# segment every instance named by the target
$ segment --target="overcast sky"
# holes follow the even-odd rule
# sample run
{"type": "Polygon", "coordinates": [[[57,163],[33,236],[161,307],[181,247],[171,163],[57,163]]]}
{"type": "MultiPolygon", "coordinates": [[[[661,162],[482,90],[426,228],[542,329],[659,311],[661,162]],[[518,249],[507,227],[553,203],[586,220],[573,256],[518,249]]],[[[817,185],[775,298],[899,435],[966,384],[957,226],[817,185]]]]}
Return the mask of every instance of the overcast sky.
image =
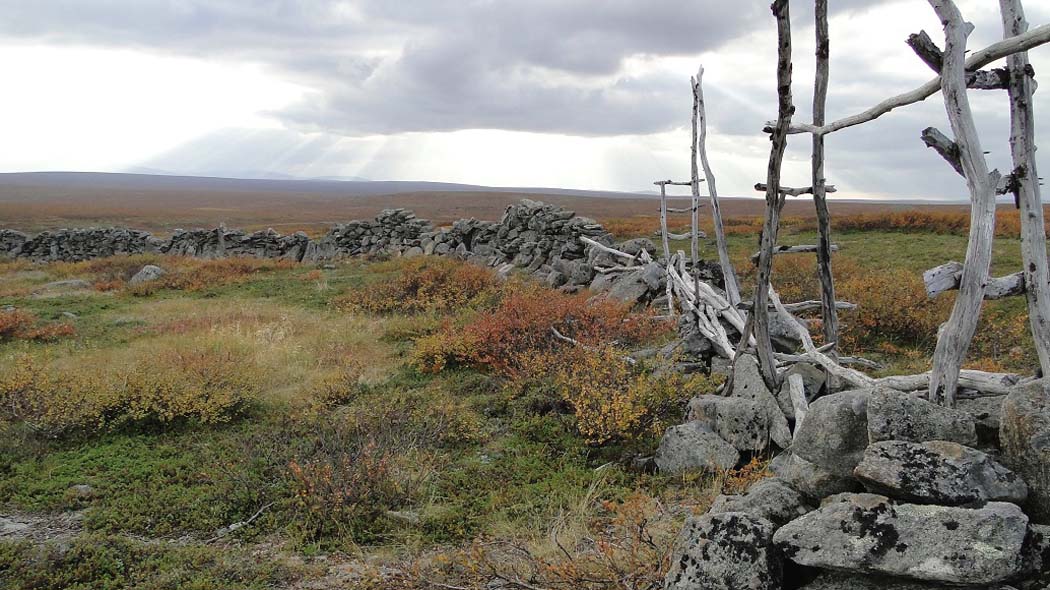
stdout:
{"type": "MultiPolygon", "coordinates": [[[[61,170],[125,171],[154,170],[184,174],[239,176],[361,177],[376,180],[429,180],[505,186],[548,186],[591,189],[650,190],[655,179],[689,177],[690,76],[703,63],[710,124],[709,152],[723,194],[753,196],[752,184],[764,180],[768,143],[760,128],[775,115],[775,26],[766,0],[32,0],[0,0],[0,59],[5,65],[4,87],[0,95],[0,171],[61,170]]],[[[829,118],[845,116],[926,81],[932,75],[903,42],[921,28],[942,41],[941,28],[926,0],[831,0],[832,69],[829,118]]],[[[828,177],[842,197],[965,198],[964,182],[918,140],[920,131],[931,124],[949,132],[939,95],[828,139],[828,177]]],[[[812,2],[793,0],[796,118],[809,120],[813,69],[812,2]]],[[[1004,92],[970,92],[991,164],[1009,170],[1007,101],[1004,92]]],[[[976,25],[969,47],[980,48],[1003,37],[994,0],[959,0],[965,17],[976,25]]],[[[785,184],[808,185],[808,136],[792,137],[785,184]]],[[[1040,144],[1050,143],[1050,90],[1036,94],[1040,144]]],[[[1049,2],[1028,0],[1028,18],[1035,25],[1050,22],[1049,2]]],[[[1050,48],[1031,53],[1037,72],[1050,71],[1050,48]]]]}

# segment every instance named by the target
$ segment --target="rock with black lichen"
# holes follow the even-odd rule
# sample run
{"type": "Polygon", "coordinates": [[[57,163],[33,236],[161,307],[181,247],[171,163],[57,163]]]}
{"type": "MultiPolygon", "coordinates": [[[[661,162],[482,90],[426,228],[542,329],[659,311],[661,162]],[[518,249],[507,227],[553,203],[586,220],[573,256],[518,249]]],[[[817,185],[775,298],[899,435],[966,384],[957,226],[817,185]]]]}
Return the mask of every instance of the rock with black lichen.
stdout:
{"type": "Polygon", "coordinates": [[[992,502],[978,509],[910,504],[894,504],[889,498],[873,494],[854,494],[841,496],[780,528],[773,539],[787,558],[798,564],[811,567],[869,574],[892,576],[958,585],[978,585],[1004,582],[1022,571],[1022,553],[1028,526],[1028,518],[1015,504],[992,502]]]}
{"type": "Polygon", "coordinates": [[[671,566],[664,583],[664,590],[781,590],[783,576],[782,561],[773,543],[774,525],[769,521],[739,512],[721,513],[688,519],[680,534],[672,557],[671,566]]]}
{"type": "Polygon", "coordinates": [[[920,443],[901,441],[884,441],[872,444],[866,449],[863,459],[854,471],[854,476],[872,491],[910,502],[959,505],[990,501],[1023,502],[1029,493],[1025,482],[1013,472],[980,451],[953,442],[935,441],[920,443]]]}
{"type": "Polygon", "coordinates": [[[867,410],[868,420],[868,431],[870,442],[897,440],[920,442],[936,440],[950,441],[969,446],[977,445],[978,440],[973,416],[967,412],[942,406],[928,401],[914,395],[880,387],[874,389],[869,397],[867,410]]]}

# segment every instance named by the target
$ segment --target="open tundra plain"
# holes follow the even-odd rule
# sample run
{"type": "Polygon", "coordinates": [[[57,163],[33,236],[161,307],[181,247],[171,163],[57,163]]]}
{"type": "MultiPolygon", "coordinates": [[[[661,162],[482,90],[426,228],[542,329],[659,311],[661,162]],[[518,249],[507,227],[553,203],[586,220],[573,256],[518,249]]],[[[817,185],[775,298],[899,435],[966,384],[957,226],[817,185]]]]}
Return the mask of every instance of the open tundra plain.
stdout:
{"type": "MultiPolygon", "coordinates": [[[[680,334],[662,310],[541,279],[524,268],[494,268],[448,256],[404,256],[380,253],[312,262],[237,257],[203,258],[152,253],[46,264],[19,257],[0,263],[0,579],[7,588],[650,588],[663,584],[683,522],[708,510],[719,494],[737,494],[770,475],[771,446],[742,456],[727,469],[656,473],[652,458],[666,429],[683,421],[690,399],[717,391],[726,374],[670,370],[683,360],[672,349],[680,334]],[[139,273],[152,264],[164,273],[139,273]]],[[[927,371],[938,328],[950,311],[953,293],[927,298],[921,272],[965,253],[967,215],[951,208],[900,208],[892,211],[852,210],[835,218],[837,296],[858,306],[843,313],[840,351],[880,362],[873,376],[927,371]]],[[[1023,298],[987,302],[966,367],[1031,376],[1037,369],[1023,298]]],[[[610,230],[615,243],[654,235],[657,200],[594,199],[569,200],[610,230]]],[[[383,197],[382,205],[425,205],[435,218],[450,219],[465,211],[498,221],[508,195],[461,193],[383,197]]],[[[788,254],[776,259],[777,287],[785,302],[820,299],[813,254],[788,254]]],[[[725,217],[730,251],[748,299],[761,221],[748,213],[725,217]]],[[[1009,274],[1021,265],[1015,210],[1003,208],[994,247],[992,275],[1009,274]]],[[[84,208],[22,219],[27,230],[77,218],[136,222],[145,211],[84,208]]],[[[814,221],[788,213],[781,230],[780,244],[815,243],[814,221]]],[[[245,208],[228,219],[261,228],[287,213],[245,208]]],[[[205,222],[207,211],[179,203],[153,218],[205,222]]],[[[701,242],[703,259],[718,260],[711,242],[701,242]]],[[[671,241],[671,251],[690,247],[686,241],[671,241]]],[[[820,310],[799,314],[816,322],[820,310]]]]}

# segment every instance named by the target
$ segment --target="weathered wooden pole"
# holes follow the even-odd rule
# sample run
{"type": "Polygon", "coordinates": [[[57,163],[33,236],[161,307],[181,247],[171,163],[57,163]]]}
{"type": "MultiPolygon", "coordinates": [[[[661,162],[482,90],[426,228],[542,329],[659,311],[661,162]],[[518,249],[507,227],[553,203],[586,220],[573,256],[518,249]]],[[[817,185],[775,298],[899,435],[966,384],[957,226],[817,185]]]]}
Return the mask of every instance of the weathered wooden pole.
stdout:
{"type": "Polygon", "coordinates": [[[665,260],[670,260],[671,253],[669,246],[668,226],[667,215],[666,188],[667,182],[663,181],[654,183],[660,186],[660,217],[662,244],[665,260]]]}
{"type": "Polygon", "coordinates": [[[728,300],[734,307],[741,302],[739,285],[735,270],[729,256],[727,241],[725,235],[715,178],[708,159],[706,147],[707,129],[707,116],[702,84],[704,70],[702,65],[692,82],[694,101],[693,126],[695,130],[699,125],[699,129],[694,146],[694,154],[698,153],[700,162],[703,168],[705,181],[707,186],[712,207],[712,219],[721,269],[724,276],[725,287],[728,300]]]}
{"type": "MultiPolygon", "coordinates": [[[[1009,83],[1008,88],[1011,116],[1011,133],[1010,142],[1014,167],[1011,184],[1020,212],[1023,273],[1031,329],[1043,376],[1050,376],[1050,275],[1048,271],[1047,248],[1043,208],[1035,157],[1033,92],[1032,73],[1027,52],[1019,52],[1008,57],[1009,83]]],[[[1008,38],[1026,33],[1028,28],[1021,0],[1000,0],[1004,31],[1004,36],[1008,38]]]]}
{"type": "Polygon", "coordinates": [[[785,198],[779,189],[782,166],[787,144],[787,137],[794,111],[791,86],[792,79],[791,38],[789,0],[774,0],[771,9],[777,20],[778,40],[778,59],[777,74],[778,96],[778,118],[771,134],[771,149],[767,171],[766,212],[760,244],[757,282],[754,295],[754,325],[757,351],[764,380],[773,389],[779,386],[769,327],[769,295],[774,248],[777,241],[780,217],[785,198]]]}
{"type": "MultiPolygon", "coordinates": [[[[838,318],[835,302],[835,291],[831,257],[832,248],[830,214],[827,203],[826,179],[824,174],[825,160],[825,137],[820,134],[812,134],[812,185],[814,202],[817,214],[819,237],[817,256],[821,287],[822,314],[824,343],[838,343],[838,318]]],[[[822,127],[825,122],[829,77],[830,45],[828,19],[828,0],[815,0],[816,38],[816,69],[813,105],[813,126],[822,127]]]]}
{"type": "Polygon", "coordinates": [[[691,255],[694,280],[694,290],[699,293],[699,208],[700,204],[699,195],[699,186],[700,182],[698,166],[698,144],[699,140],[696,87],[694,80],[691,84],[693,92],[693,103],[691,127],[691,221],[691,255]]]}
{"type": "Polygon", "coordinates": [[[991,260],[995,218],[995,188],[998,182],[998,173],[990,174],[980,142],[967,96],[966,41],[974,26],[965,22],[953,0],[928,0],[944,26],[946,42],[941,79],[944,102],[971,198],[971,225],[965,261],[958,294],[950,316],[939,332],[929,384],[931,400],[954,406],[961,366],[977,326],[991,260]]]}

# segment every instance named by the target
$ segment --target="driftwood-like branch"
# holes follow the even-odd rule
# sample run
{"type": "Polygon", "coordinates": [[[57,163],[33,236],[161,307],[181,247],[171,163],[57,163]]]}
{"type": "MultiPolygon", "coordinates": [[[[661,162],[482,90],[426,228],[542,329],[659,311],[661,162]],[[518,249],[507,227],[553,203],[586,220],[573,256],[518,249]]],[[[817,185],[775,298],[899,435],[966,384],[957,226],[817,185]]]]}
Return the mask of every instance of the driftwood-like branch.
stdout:
{"type": "MultiPolygon", "coordinates": [[[[951,261],[924,272],[923,277],[927,294],[931,298],[947,291],[959,289],[964,267],[960,262],[951,261]]],[[[986,279],[983,297],[986,301],[1021,295],[1027,293],[1027,284],[1024,272],[1019,272],[1001,277],[994,277],[986,279]]]]}
{"type": "MultiPolygon", "coordinates": [[[[842,366],[815,346],[807,328],[787,312],[779,297],[773,289],[769,287],[769,298],[775,308],[787,318],[798,334],[805,352],[802,356],[807,360],[817,363],[831,375],[838,378],[855,387],[870,387],[875,384],[875,380],[859,371],[842,366]]],[[[763,314],[752,314],[757,317],[763,314]]]]}
{"type": "Polygon", "coordinates": [[[766,210],[764,224],[760,242],[760,258],[758,263],[755,296],[756,310],[754,324],[757,354],[764,382],[772,389],[779,387],[770,333],[769,315],[760,311],[767,309],[773,259],[773,250],[777,240],[781,212],[786,198],[779,190],[782,167],[787,144],[787,136],[795,109],[792,103],[792,45],[789,4],[789,0],[775,0],[771,8],[777,21],[778,41],[777,85],[778,93],[778,118],[771,135],[771,146],[767,172],[766,210]]]}
{"type": "Polygon", "coordinates": [[[616,256],[630,260],[638,260],[641,258],[610,247],[584,236],[579,236],[580,241],[587,245],[616,256]]]}
{"type": "MultiPolygon", "coordinates": [[[[911,35],[906,42],[916,53],[935,73],[940,74],[943,66],[943,52],[924,30],[919,33],[911,35]]],[[[1004,68],[996,68],[998,69],[973,71],[967,73],[967,85],[968,89],[985,90],[996,90],[1007,89],[1009,82],[1009,72],[1004,68]]]]}
{"type": "MultiPolygon", "coordinates": [[[[1020,376],[1013,374],[993,373],[971,370],[961,370],[958,379],[958,385],[964,388],[976,390],[986,395],[1005,395],[1023,380],[1020,376]]],[[[907,375],[883,377],[876,380],[877,384],[903,392],[924,390],[930,387],[930,372],[914,375],[907,375]]]]}
{"type": "MultiPolygon", "coordinates": [[[[1030,324],[1043,375],[1050,375],[1050,270],[1048,266],[1043,208],[1036,164],[1035,127],[1032,95],[1034,88],[1027,52],[1020,52],[1008,57],[1009,81],[1008,89],[1011,113],[1011,135],[1010,140],[1014,169],[1009,183],[1019,209],[1022,228],[1020,233],[1023,265],[1023,283],[1028,286],[1026,292],[1030,324]]],[[[1021,0],[1000,0],[1005,36],[1013,36],[1024,33],[1028,28],[1021,0]]]]}
{"type": "Polygon", "coordinates": [[[660,230],[664,256],[670,260],[671,254],[669,245],[667,209],[666,182],[656,182],[660,187],[660,230]]]}
{"type": "MultiPolygon", "coordinates": [[[[864,111],[818,127],[811,124],[795,124],[789,129],[789,133],[813,133],[826,135],[843,129],[871,121],[895,109],[922,101],[938,92],[943,84],[939,76],[915,89],[887,99],[864,111]]],[[[965,70],[973,72],[984,66],[1015,53],[1026,51],[1050,42],[1050,23],[1030,30],[1024,33],[993,44],[981,50],[972,53],[965,63],[965,70]]],[[[773,124],[769,123],[765,129],[768,133],[773,124]]]]}
{"type": "MultiPolygon", "coordinates": [[[[783,246],[784,245],[775,247],[772,253],[774,255],[798,253],[808,253],[819,252],[820,245],[805,245],[783,246]]],[[[757,252],[751,255],[752,263],[757,263],[760,258],[761,252],[757,252]]],[[[830,244],[828,249],[832,252],[839,251],[839,246],[835,244],[830,244]]]]}
{"type": "MultiPolygon", "coordinates": [[[[657,181],[653,184],[663,186],[667,185],[678,186],[692,186],[694,182],[690,181],[678,181],[666,180],[662,181],[657,181]]],[[[697,182],[705,182],[705,179],[698,179],[697,182]]]]}
{"type": "MultiPolygon", "coordinates": [[[[672,240],[680,240],[691,239],[694,235],[693,233],[683,234],[679,234],[670,232],[666,235],[672,240]]],[[[698,238],[707,238],[707,233],[699,230],[694,234],[698,238]]]]}
{"type": "Polygon", "coordinates": [[[990,175],[968,100],[966,84],[966,41],[974,26],[965,22],[953,0],[928,0],[944,26],[946,41],[942,74],[945,109],[959,150],[961,164],[971,197],[971,221],[966,256],[960,280],[959,292],[948,320],[940,329],[934,354],[929,396],[931,400],[954,406],[960,369],[977,326],[991,261],[995,219],[995,187],[999,177],[990,175]]]}
{"type": "MultiPolygon", "coordinates": [[[[808,194],[813,194],[814,190],[812,186],[799,188],[785,187],[781,186],[779,189],[780,195],[796,197],[808,194]]],[[[754,187],[757,192],[767,192],[769,187],[764,183],[756,183],[754,187]]],[[[824,185],[824,189],[826,193],[834,193],[838,191],[834,185],[824,185]]]]}
{"type": "MultiPolygon", "coordinates": [[[[879,370],[885,368],[880,363],[860,357],[848,356],[837,356],[833,359],[840,365],[847,366],[857,366],[873,370],[879,370]]],[[[812,358],[806,354],[797,354],[775,353],[775,357],[781,366],[804,362],[813,362],[812,358]]],[[[824,350],[817,349],[820,352],[827,352],[828,348],[822,347],[824,350]]]]}
{"type": "Polygon", "coordinates": [[[965,175],[962,167],[961,158],[958,145],[940,131],[933,127],[928,127],[922,131],[921,138],[926,146],[933,149],[947,162],[948,162],[959,175],[965,175]]]}
{"type": "Polygon", "coordinates": [[[705,103],[702,84],[702,79],[704,70],[701,66],[692,82],[692,86],[694,98],[694,108],[693,117],[698,125],[698,134],[695,146],[704,175],[707,180],[707,186],[712,207],[712,219],[720,265],[724,278],[725,286],[728,300],[734,305],[740,302],[741,298],[737,276],[729,255],[727,240],[725,235],[715,177],[711,168],[706,150],[707,122],[705,103]]]}
{"type": "MultiPolygon", "coordinates": [[[[794,303],[784,304],[785,311],[793,314],[820,309],[822,305],[822,301],[811,300],[794,303]]],[[[853,303],[842,301],[835,301],[835,308],[838,310],[852,310],[857,309],[857,305],[853,303]]],[[[753,303],[749,301],[742,302],[736,306],[740,309],[750,311],[753,307],[753,303]]]]}
{"type": "Polygon", "coordinates": [[[808,402],[805,395],[804,382],[801,375],[796,373],[789,376],[787,380],[787,385],[795,419],[794,434],[797,435],[808,412],[808,402]]]}

